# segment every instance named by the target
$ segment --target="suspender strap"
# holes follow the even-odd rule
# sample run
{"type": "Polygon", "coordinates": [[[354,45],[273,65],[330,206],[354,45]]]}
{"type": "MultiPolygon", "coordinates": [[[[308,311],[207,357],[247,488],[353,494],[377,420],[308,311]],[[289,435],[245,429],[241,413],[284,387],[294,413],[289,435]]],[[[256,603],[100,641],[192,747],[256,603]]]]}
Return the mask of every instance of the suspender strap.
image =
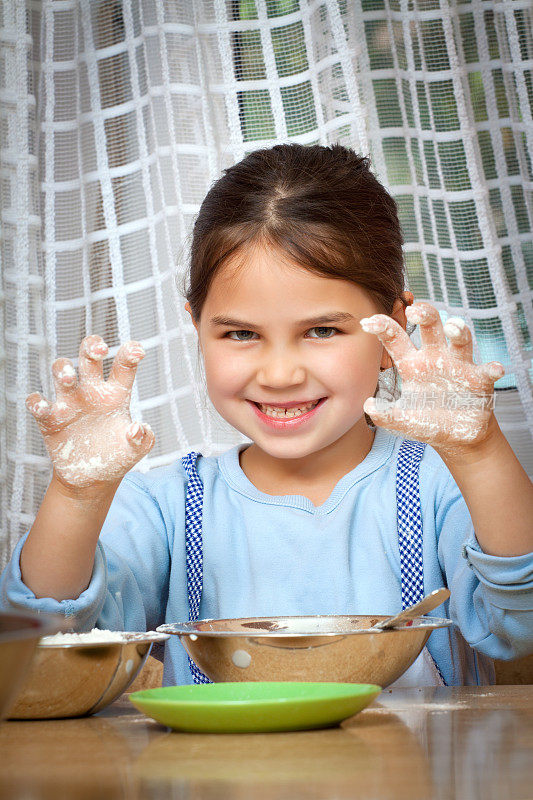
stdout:
{"type": "MultiPolygon", "coordinates": [[[[424,594],[423,557],[423,532],[419,486],[419,468],[426,444],[415,441],[404,440],[399,450],[397,463],[396,484],[397,512],[397,525],[400,559],[402,610],[423,598],[424,594]]],[[[434,662],[444,685],[446,685],[438,665],[434,662]]]]}
{"type": "MultiPolygon", "coordinates": [[[[199,453],[191,452],[181,459],[183,466],[187,473],[188,479],[186,502],[186,559],[187,585],[189,609],[189,620],[194,621],[198,620],[203,581],[202,515],[203,499],[203,485],[196,469],[196,461],[199,453]]],[[[189,656],[189,665],[194,683],[207,683],[211,682],[199,669],[189,656]]]]}
{"type": "Polygon", "coordinates": [[[414,441],[404,440],[398,454],[396,479],[397,523],[401,572],[401,592],[403,609],[420,600],[424,595],[423,568],[423,546],[422,525],[419,488],[419,466],[426,444],[414,441]]]}

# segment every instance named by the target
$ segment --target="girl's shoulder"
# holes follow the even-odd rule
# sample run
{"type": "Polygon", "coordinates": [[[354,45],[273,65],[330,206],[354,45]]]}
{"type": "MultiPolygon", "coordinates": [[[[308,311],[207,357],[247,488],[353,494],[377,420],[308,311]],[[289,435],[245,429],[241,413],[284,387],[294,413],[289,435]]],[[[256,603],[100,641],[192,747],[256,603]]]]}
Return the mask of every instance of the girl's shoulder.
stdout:
{"type": "Polygon", "coordinates": [[[420,491],[428,495],[433,496],[437,506],[444,502],[448,503],[456,500],[463,499],[456,482],[448,468],[440,456],[434,448],[428,444],[426,444],[420,467],[420,491]]]}
{"type": "Polygon", "coordinates": [[[189,459],[189,463],[193,464],[202,482],[209,474],[218,469],[218,457],[212,456],[205,456],[196,451],[191,451],[167,464],[152,468],[144,472],[139,469],[130,471],[123,480],[123,489],[145,493],[157,500],[169,492],[174,499],[178,495],[186,493],[189,476],[183,462],[187,456],[196,453],[196,458],[189,459]]]}
{"type": "Polygon", "coordinates": [[[423,445],[423,450],[418,469],[418,480],[421,497],[433,497],[436,504],[451,496],[461,495],[457,485],[451,473],[438,453],[431,445],[414,441],[387,431],[393,440],[391,457],[388,461],[391,478],[396,479],[397,468],[401,449],[404,442],[423,445]]]}
{"type": "Polygon", "coordinates": [[[168,484],[183,484],[187,478],[180,459],[176,460],[166,465],[151,468],[144,472],[142,468],[131,470],[122,481],[140,490],[150,493],[156,492],[159,488],[168,484]]]}

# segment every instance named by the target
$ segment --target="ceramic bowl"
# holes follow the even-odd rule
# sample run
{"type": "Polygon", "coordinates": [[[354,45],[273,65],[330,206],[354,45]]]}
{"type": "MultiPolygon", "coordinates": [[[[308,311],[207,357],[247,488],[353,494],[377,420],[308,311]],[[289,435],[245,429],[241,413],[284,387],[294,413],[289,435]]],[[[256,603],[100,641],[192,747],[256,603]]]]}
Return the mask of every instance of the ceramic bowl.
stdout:
{"type": "Polygon", "coordinates": [[[227,619],[212,619],[161,625],[156,630],[179,637],[187,652],[205,674],[214,682],[251,681],[283,681],[332,682],[374,684],[385,687],[397,680],[418,657],[433,630],[453,625],[451,620],[425,616],[415,618],[412,623],[390,630],[369,630],[375,623],[386,618],[386,615],[325,615],[227,619]]]}
{"type": "Polygon", "coordinates": [[[60,643],[39,643],[28,675],[12,708],[9,716],[13,719],[43,719],[86,716],[101,710],[122,694],[133,681],[145,662],[154,643],[167,640],[169,636],[159,633],[121,633],[125,641],[109,642],[60,643]]]}

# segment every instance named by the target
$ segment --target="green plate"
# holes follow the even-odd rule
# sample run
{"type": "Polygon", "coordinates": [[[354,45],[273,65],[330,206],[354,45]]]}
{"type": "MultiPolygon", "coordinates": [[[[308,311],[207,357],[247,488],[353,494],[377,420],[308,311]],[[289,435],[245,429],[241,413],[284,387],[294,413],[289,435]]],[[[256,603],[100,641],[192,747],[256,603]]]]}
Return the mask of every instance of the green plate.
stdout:
{"type": "Polygon", "coordinates": [[[361,711],[382,691],[380,686],[368,684],[313,682],[218,682],[220,683],[163,687],[134,692],[129,695],[131,702],[141,711],[164,725],[179,731],[214,733],[257,732],[300,730],[333,726],[361,711]]]}

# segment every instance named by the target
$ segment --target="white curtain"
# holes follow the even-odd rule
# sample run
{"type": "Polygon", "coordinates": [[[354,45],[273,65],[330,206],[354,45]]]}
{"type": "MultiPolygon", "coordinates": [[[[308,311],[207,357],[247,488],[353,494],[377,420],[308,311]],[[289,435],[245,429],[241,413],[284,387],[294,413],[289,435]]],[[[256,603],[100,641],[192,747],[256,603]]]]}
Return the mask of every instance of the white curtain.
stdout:
{"type": "Polygon", "coordinates": [[[243,439],[218,417],[203,391],[194,332],[175,287],[174,274],[186,269],[189,232],[203,197],[222,169],[256,148],[281,142],[342,143],[372,157],[373,169],[398,202],[404,232],[408,284],[417,299],[428,299],[445,316],[462,315],[475,334],[476,361],[501,360],[508,372],[497,384],[496,414],[510,442],[529,473],[533,475],[532,331],[533,327],[532,143],[533,68],[532,5],[528,0],[233,0],[5,0],[0,6],[0,170],[1,179],[0,420],[1,564],[6,560],[19,536],[32,522],[50,476],[50,465],[36,425],[24,407],[25,395],[38,389],[52,399],[50,364],[60,355],[76,360],[81,337],[99,332],[110,345],[110,360],[124,339],[140,339],[148,353],[140,368],[132,405],[132,417],[149,422],[157,434],[157,446],[139,466],[140,470],[170,462],[191,448],[215,455],[243,439]]]}

